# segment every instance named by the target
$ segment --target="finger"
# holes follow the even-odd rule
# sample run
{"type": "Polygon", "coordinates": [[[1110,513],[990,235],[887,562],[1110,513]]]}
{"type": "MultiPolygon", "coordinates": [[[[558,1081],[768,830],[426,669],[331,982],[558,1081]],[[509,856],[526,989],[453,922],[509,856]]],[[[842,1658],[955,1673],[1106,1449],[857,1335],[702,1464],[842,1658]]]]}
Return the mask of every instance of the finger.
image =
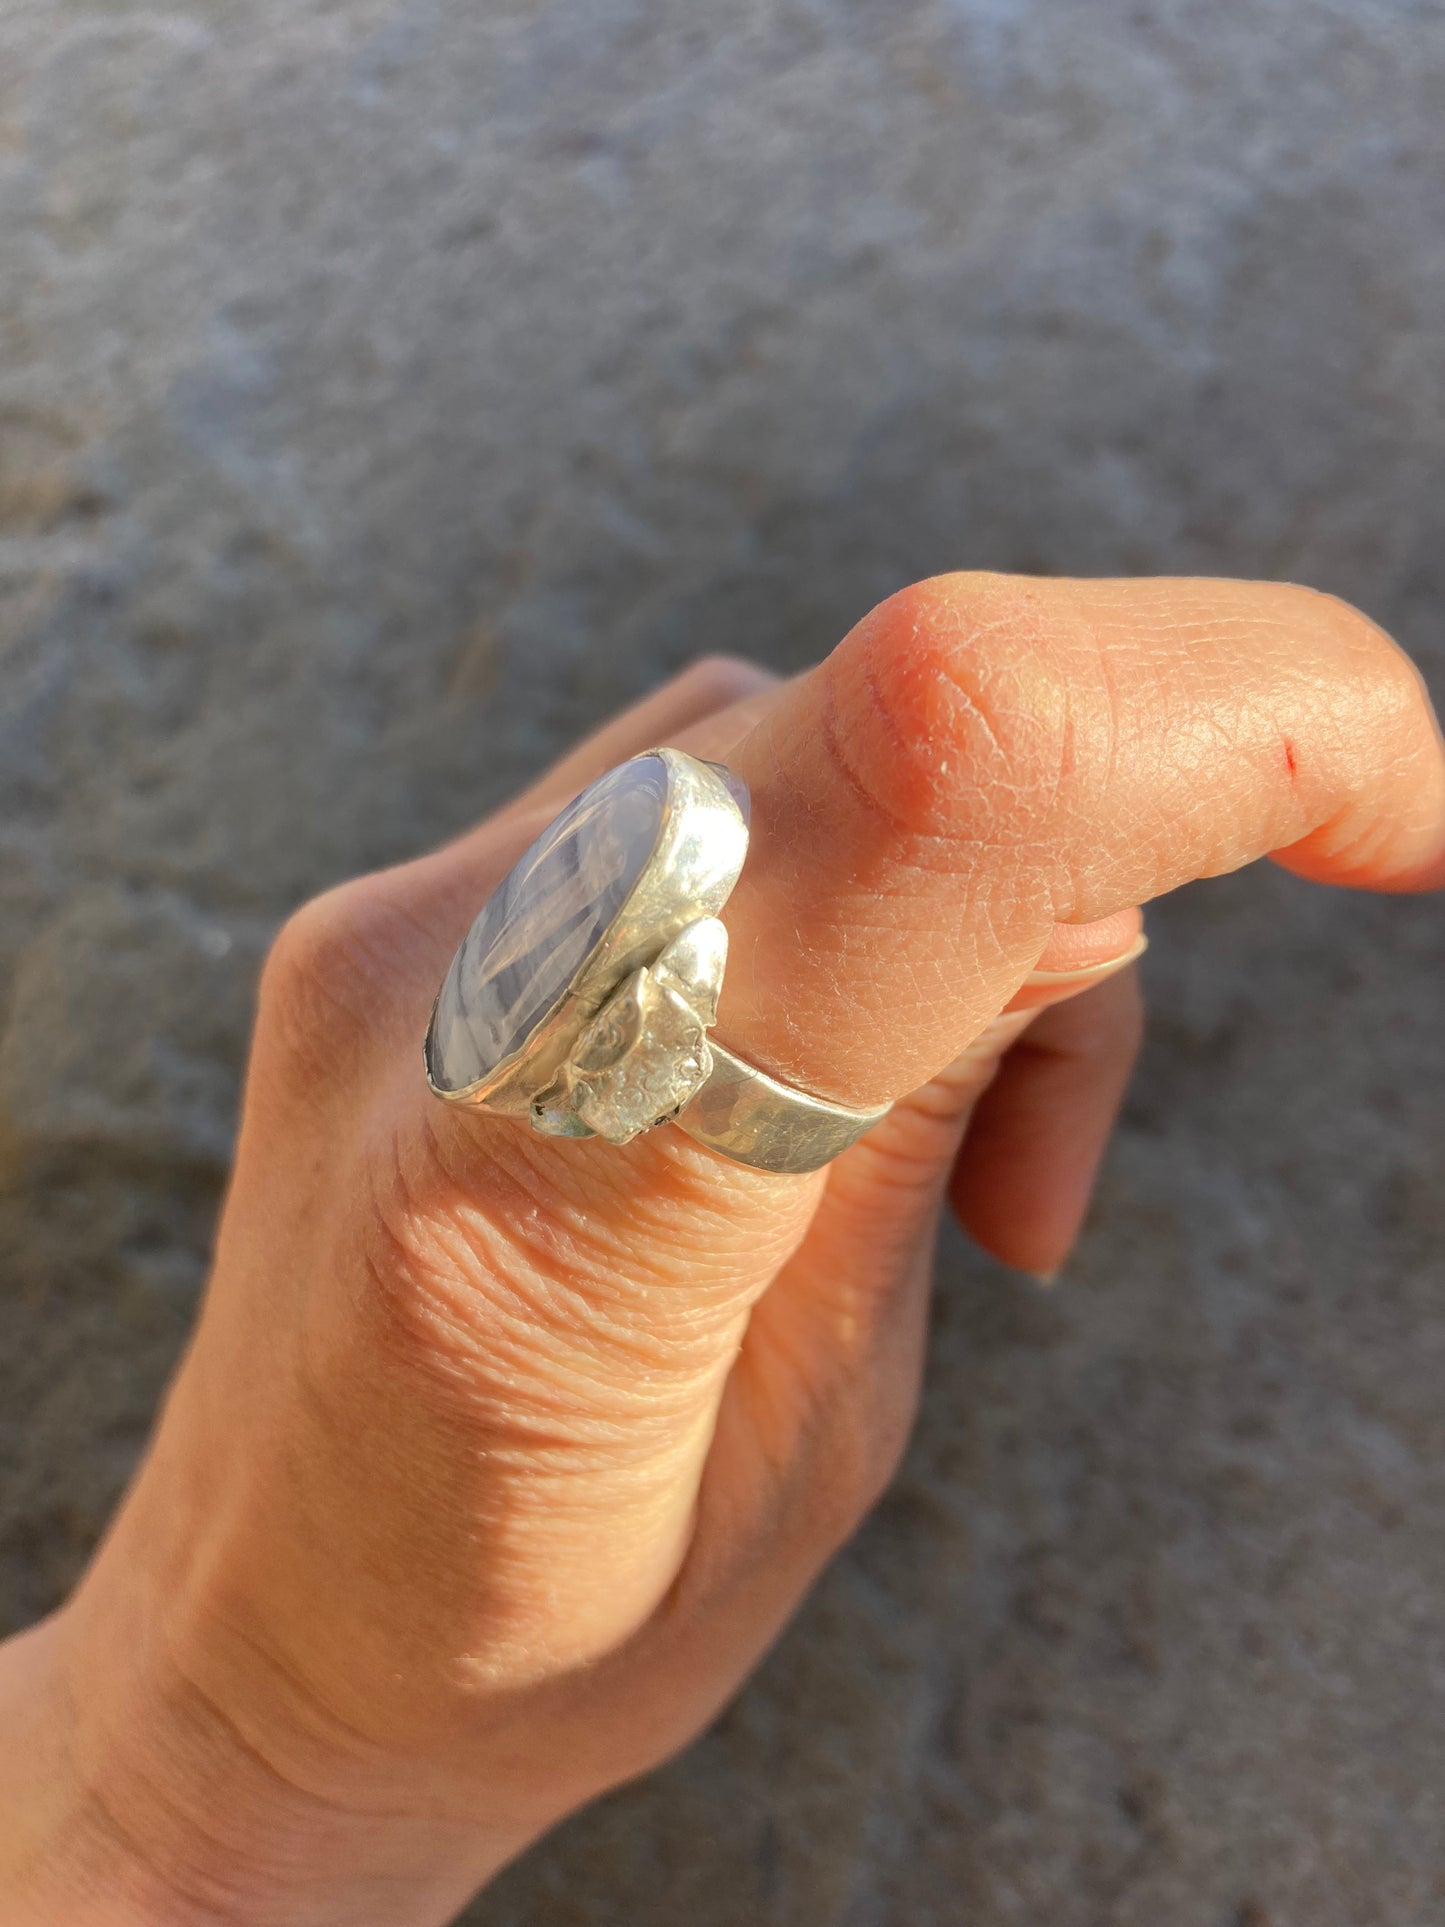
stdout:
{"type": "Polygon", "coordinates": [[[1142,930],[1143,915],[1137,906],[1132,906],[1090,923],[1057,924],[1043,952],[1036,960],[1031,977],[1057,978],[1110,963],[1133,948],[1142,930]]]}
{"type": "MultiPolygon", "coordinates": [[[[1027,1013],[999,1017],[941,1074],[896,1104],[879,1125],[832,1164],[806,1239],[754,1306],[721,1402],[699,1505],[701,1557],[725,1547],[725,1564],[743,1564],[760,1609],[779,1583],[790,1598],[879,1497],[896,1468],[916,1413],[927,1327],[933,1255],[941,1206],[971,1112],[1011,1043],[1032,1020],[1027,1013]]],[[[692,1583],[706,1587],[706,1574],[693,1571],[692,1583]]]]}
{"type": "MultiPolygon", "coordinates": [[[[1064,1254],[1083,1215],[1092,1175],[1132,1053],[1124,1022],[1133,1000],[1115,993],[1080,995],[1080,983],[1098,985],[1101,971],[1133,978],[1127,959],[1142,941],[1137,910],[1051,939],[1049,961],[1066,966],[1031,988],[1036,996],[1075,1000],[1066,1011],[1013,1010],[994,1019],[941,1074],[897,1103],[879,1125],[833,1165],[806,1241],[754,1308],[721,1411],[714,1449],[734,1503],[788,1466],[787,1485],[803,1515],[794,1531],[802,1546],[826,1551],[855,1524],[892,1475],[916,1406],[939,1208],[981,1112],[986,1114],[999,1085],[1030,1081],[1026,1060],[1013,1058],[1032,1027],[1041,1037],[1035,1095],[1043,1126],[1003,1175],[1027,1206],[1042,1193],[1033,1252],[1064,1254]],[[1047,1108],[1057,1102],[1066,1136],[1066,1160],[1052,1159],[1047,1108]],[[737,1423],[740,1404],[750,1418],[767,1413],[772,1430],[758,1464],[756,1426],[737,1423]]],[[[746,1501],[760,1517],[776,1510],[746,1501]]]]}
{"type": "Polygon", "coordinates": [[[343,899],[351,935],[347,944],[345,1001],[365,1020],[364,1027],[374,1039],[416,1023],[415,1008],[403,993],[409,985],[415,999],[429,996],[457,935],[526,846],[566,802],[614,765],[659,744],[676,743],[704,756],[723,756],[756,722],[780,685],[773,673],[738,657],[703,657],[578,744],[526,789],[482,822],[421,858],[343,885],[303,909],[292,930],[315,931],[326,948],[326,927],[343,899]]]}
{"type": "Polygon", "coordinates": [[[1011,1012],[1039,1010],[1081,993],[1137,960],[1147,947],[1141,913],[1136,906],[1090,923],[1074,925],[1057,924],[1037,962],[1005,1009],[1011,1012]]]}
{"type": "MultiPolygon", "coordinates": [[[[699,658],[660,687],[592,732],[484,823],[458,837],[430,858],[437,876],[449,865],[461,874],[501,844],[514,840],[517,824],[537,818],[541,825],[592,781],[618,763],[653,747],[685,738],[715,716],[777,687],[778,679],[772,672],[743,658],[718,654],[699,658]]],[[[723,731],[730,746],[737,736],[723,731]]]]}
{"type": "Polygon", "coordinates": [[[1297,587],[1213,581],[1105,582],[1027,580],[975,575],[940,578],[897,595],[865,619],[818,670],[788,688],[736,756],[754,794],[754,831],[748,865],[726,913],[733,945],[718,1031],[721,1040],[778,1074],[846,1102],[879,1102],[926,1080],[1013,997],[1059,923],[1093,922],[1199,876],[1225,872],[1271,851],[1306,876],[1376,888],[1420,888],[1445,879],[1445,754],[1419,675],[1386,636],[1345,604],[1297,587]]]}
{"type": "Polygon", "coordinates": [[[1142,1032],[1142,1006],[1136,970],[1126,968],[1088,992],[1041,1012],[1004,1058],[997,1076],[978,1102],[951,1179],[950,1199],[961,1224],[988,1250],[1009,1265],[1044,1276],[1052,1276],[1068,1257],[1084,1221],[1099,1165],[1136,1057],[1142,1032]]]}
{"type": "MultiPolygon", "coordinates": [[[[1110,975],[1124,974],[1142,941],[1137,910],[1050,940],[1051,961],[1063,964],[1112,946],[1116,953],[1030,983],[1028,995],[1096,1007],[1095,1017],[1054,1022],[1064,1014],[1015,1008],[993,1020],[944,1071],[894,1105],[882,1122],[833,1165],[807,1240],[754,1309],[739,1360],[740,1386],[735,1393],[756,1409],[812,1415],[815,1435],[826,1417],[830,1460],[863,1460],[862,1485],[874,1496],[901,1442],[896,1425],[879,1424],[878,1413],[910,1413],[921,1350],[938,1210],[980,1109],[989,1106],[999,1075],[1006,1082],[1019,1073],[1012,1054],[1035,1028],[1052,1074],[1039,1079],[1039,1102],[1061,1102],[1072,1155],[1098,1137],[1098,1146],[1077,1160],[1084,1190],[1073,1224],[1061,1227],[1065,1250],[1086,1202],[1092,1167],[1107,1131],[1117,1058],[1131,1059],[1121,1020],[1132,1000],[1080,995],[1110,975]]],[[[1024,1190],[1053,1187],[1054,1213],[1067,1215],[1072,1167],[1037,1171],[1032,1143],[1023,1155],[1024,1190]]]]}
{"type": "Polygon", "coordinates": [[[776,686],[778,679],[771,671],[740,657],[717,654],[700,658],[649,695],[590,734],[515,800],[523,810],[546,804],[554,811],[617,763],[653,747],[670,742],[720,712],[776,686]]]}

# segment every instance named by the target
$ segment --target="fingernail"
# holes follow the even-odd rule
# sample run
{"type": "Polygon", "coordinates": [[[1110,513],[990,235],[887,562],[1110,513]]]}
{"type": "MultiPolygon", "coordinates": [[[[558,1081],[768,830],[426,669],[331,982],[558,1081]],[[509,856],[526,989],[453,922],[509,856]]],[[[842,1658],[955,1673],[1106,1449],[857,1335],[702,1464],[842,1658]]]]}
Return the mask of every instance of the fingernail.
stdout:
{"type": "Polygon", "coordinates": [[[1023,980],[1026,986],[1055,987],[1098,980],[1123,968],[1137,960],[1148,947],[1148,937],[1141,933],[1132,946],[1122,954],[1076,970],[1059,972],[1035,971],[1023,980]]]}

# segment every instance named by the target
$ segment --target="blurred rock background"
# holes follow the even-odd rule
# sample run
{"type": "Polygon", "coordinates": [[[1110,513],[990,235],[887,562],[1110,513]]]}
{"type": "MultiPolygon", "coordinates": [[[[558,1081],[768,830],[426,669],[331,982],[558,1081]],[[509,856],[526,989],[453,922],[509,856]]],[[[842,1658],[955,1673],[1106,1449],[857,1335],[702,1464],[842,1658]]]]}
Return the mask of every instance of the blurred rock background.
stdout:
{"type": "MultiPolygon", "coordinates": [[[[0,0],[0,1618],[15,1626],[62,1596],[131,1467],[196,1300],[227,1160],[258,956],[287,909],[332,879],[416,851],[472,820],[584,726],[705,649],[800,666],[905,580],[957,565],[1068,572],[1202,571],[1304,578],[1362,602],[1445,680],[1445,9],[1427,0],[726,0],[708,9],[635,0],[0,0]]],[[[1445,916],[1439,902],[1355,902],[1260,870],[1185,893],[1154,913],[1152,1038],[1085,1245],[1050,1296],[946,1242],[925,1416],[899,1484],[740,1702],[685,1760],[542,1844],[466,1916],[477,1927],[1439,1927],[1445,1920],[1445,916]]]]}

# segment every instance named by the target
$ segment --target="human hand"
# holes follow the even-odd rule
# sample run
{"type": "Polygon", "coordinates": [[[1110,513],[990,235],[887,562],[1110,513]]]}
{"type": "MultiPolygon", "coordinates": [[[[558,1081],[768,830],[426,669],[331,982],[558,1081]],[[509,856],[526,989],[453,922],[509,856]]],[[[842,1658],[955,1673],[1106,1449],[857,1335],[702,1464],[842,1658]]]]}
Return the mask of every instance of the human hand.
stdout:
{"type": "Polygon", "coordinates": [[[134,1490],[74,1601],[5,1654],[13,1746],[0,1778],[0,1859],[25,1921],[441,1922],[497,1867],[566,1811],[677,1749],[733,1690],[890,1475],[915,1409],[935,1217],[946,1193],[985,1245],[1029,1271],[1052,1271],[1074,1238],[1138,1031],[1130,957],[1143,901],[1267,853],[1318,880],[1404,890],[1445,882],[1445,758],[1418,676],[1357,612],[1304,590],[1223,582],[1069,583],[958,575],[919,585],[874,610],[818,671],[785,685],[724,664],[692,672],[582,748],[525,797],[443,852],[328,894],[287,926],[265,972],[235,1176],[201,1322],[134,1490]],[[752,853],[727,911],[732,957],[717,1035],[769,1070],[848,1103],[901,1099],[886,1121],[823,1174],[789,1179],[741,1169],[665,1128],[624,1147],[542,1139],[515,1122],[436,1105],[418,1069],[427,1006],[476,908],[552,813],[601,769],[660,740],[734,763],[754,791],[752,853]],[[1031,984],[1039,968],[1097,976],[1031,984]]]}

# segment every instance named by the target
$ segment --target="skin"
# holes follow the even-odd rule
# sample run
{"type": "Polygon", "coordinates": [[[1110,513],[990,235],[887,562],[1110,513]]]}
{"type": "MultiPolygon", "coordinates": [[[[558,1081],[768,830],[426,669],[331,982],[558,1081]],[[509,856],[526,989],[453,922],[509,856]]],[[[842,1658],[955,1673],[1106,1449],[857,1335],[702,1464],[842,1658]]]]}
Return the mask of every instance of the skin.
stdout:
{"type": "Polygon", "coordinates": [[[284,928],[263,976],[238,1155],[202,1315],[142,1467],[84,1582],[61,1612],[0,1650],[0,1922],[426,1926],[446,1920],[492,1872],[561,1816],[683,1746],[735,1689],[890,1477],[915,1414],[936,1220],[946,1199],[985,1246],[1025,1271],[1052,1273],[1073,1243],[1138,1039],[1138,905],[1187,881],[1270,855],[1306,878],[1390,891],[1445,884],[1445,755],[1420,678],[1394,644],[1354,609],[1301,588],[1216,581],[1061,582],[960,574],[920,584],[878,607],[816,671],[782,685],[737,662],[700,664],[575,752],[521,799],[446,850],[323,896],[284,928]],[[887,1121],[824,1174],[790,1179],[733,1167],[670,1129],[615,1147],[543,1140],[512,1121],[437,1105],[422,1086],[418,1046],[435,986],[477,906],[556,808],[601,769],[659,740],[734,761],[754,790],[753,853],[726,914],[733,949],[717,1034],[768,1068],[844,1101],[900,1100],[887,1121]]]}

